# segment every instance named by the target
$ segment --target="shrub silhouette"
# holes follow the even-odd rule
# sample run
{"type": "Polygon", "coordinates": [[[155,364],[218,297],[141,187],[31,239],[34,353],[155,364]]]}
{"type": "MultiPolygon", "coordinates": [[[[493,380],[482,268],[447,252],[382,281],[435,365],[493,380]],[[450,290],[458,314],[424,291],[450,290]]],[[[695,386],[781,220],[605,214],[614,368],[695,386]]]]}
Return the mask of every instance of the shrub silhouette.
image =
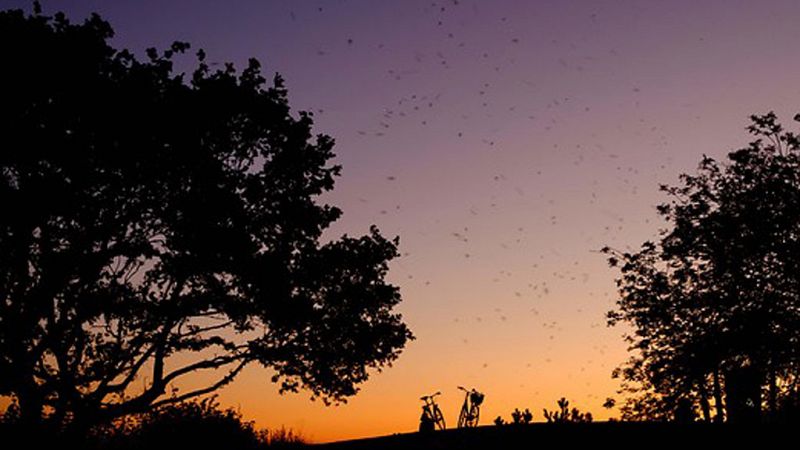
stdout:
{"type": "Polygon", "coordinates": [[[279,448],[296,447],[304,445],[303,439],[295,433],[284,428],[272,431],[255,429],[253,421],[244,421],[240,413],[232,408],[222,409],[213,396],[199,401],[189,401],[170,405],[142,415],[130,421],[115,424],[105,437],[97,440],[105,443],[104,447],[110,450],[122,450],[152,448],[226,448],[248,450],[267,448],[279,448]]]}
{"type": "Polygon", "coordinates": [[[559,410],[548,411],[545,407],[544,411],[544,415],[548,423],[588,423],[593,421],[593,415],[589,412],[582,413],[574,406],[570,411],[569,406],[569,402],[566,398],[562,397],[557,403],[559,410]]]}
{"type": "Polygon", "coordinates": [[[293,448],[302,447],[307,445],[305,439],[299,434],[291,430],[283,427],[273,430],[263,430],[259,432],[262,444],[269,448],[293,448]]]}
{"type": "Polygon", "coordinates": [[[533,415],[527,407],[524,411],[520,411],[517,407],[511,414],[513,424],[519,425],[524,424],[530,424],[533,419],[533,415]]]}

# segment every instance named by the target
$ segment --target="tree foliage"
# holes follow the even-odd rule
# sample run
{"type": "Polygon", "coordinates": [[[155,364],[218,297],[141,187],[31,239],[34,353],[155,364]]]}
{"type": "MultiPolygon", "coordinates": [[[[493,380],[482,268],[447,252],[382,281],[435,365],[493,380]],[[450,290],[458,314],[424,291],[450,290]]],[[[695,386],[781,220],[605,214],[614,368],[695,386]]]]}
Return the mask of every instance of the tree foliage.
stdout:
{"type": "Polygon", "coordinates": [[[291,114],[284,82],[278,75],[268,84],[254,59],[239,73],[231,63],[214,70],[198,50],[196,68],[188,75],[174,71],[174,59],[190,47],[178,42],[162,53],[150,48],[145,61],[108,45],[113,29],[96,14],[81,24],[71,24],[61,13],[47,18],[37,9],[31,16],[17,10],[0,13],[0,50],[6,63],[0,74],[0,133],[3,149],[0,153],[0,336],[0,395],[14,397],[20,420],[91,424],[204,395],[232,381],[249,363],[271,368],[283,391],[306,389],[326,401],[342,401],[355,394],[371,369],[391,364],[412,335],[394,308],[401,299],[398,288],[384,281],[388,261],[397,256],[398,241],[384,238],[374,226],[368,235],[321,242],[322,232],[342,214],[338,208],[314,201],[332,187],[341,167],[332,164],[334,140],[326,135],[312,135],[312,113],[291,114]],[[180,381],[198,372],[207,372],[218,378],[204,386],[180,392],[180,381]]]}
{"type": "Polygon", "coordinates": [[[620,269],[618,306],[608,314],[609,324],[627,323],[634,330],[628,337],[632,358],[614,373],[625,381],[625,388],[638,394],[623,409],[623,417],[671,420],[697,410],[705,420],[711,420],[713,403],[715,420],[756,421],[766,409],[773,418],[777,417],[779,403],[797,405],[800,368],[800,170],[800,143],[796,134],[784,130],[773,112],[752,118],[748,131],[756,137],[747,147],[729,153],[724,163],[704,155],[695,175],[682,175],[680,185],[660,187],[671,199],[657,208],[668,224],[657,242],[645,242],[637,252],[623,252],[605,248],[611,266],[620,269]]]}

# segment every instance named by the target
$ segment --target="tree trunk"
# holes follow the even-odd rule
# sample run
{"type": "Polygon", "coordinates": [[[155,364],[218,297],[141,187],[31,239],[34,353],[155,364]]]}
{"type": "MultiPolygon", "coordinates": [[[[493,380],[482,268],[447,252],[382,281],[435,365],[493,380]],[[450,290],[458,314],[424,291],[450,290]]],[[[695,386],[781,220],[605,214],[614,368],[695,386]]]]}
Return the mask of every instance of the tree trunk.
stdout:
{"type": "Polygon", "coordinates": [[[705,377],[702,377],[698,385],[700,396],[700,400],[701,408],[703,416],[703,420],[707,423],[711,423],[711,417],[710,408],[707,389],[706,385],[707,381],[705,377]]]}
{"type": "Polygon", "coordinates": [[[774,369],[771,369],[768,376],[768,420],[772,422],[776,421],[778,413],[777,399],[778,395],[777,386],[777,377],[775,373],[774,369]]]}
{"type": "Polygon", "coordinates": [[[721,423],[725,420],[723,399],[722,395],[722,391],[719,373],[719,369],[715,369],[713,373],[713,383],[714,395],[715,407],[716,413],[714,418],[714,422],[721,423]]]}
{"type": "Polygon", "coordinates": [[[23,427],[32,429],[36,428],[42,424],[43,403],[34,385],[25,382],[26,386],[19,388],[16,393],[19,407],[19,422],[23,427]]]}
{"type": "Polygon", "coordinates": [[[761,391],[764,377],[758,368],[751,364],[727,370],[725,376],[725,388],[728,423],[758,423],[761,419],[761,408],[762,396],[761,391]]]}
{"type": "Polygon", "coordinates": [[[19,408],[19,420],[18,424],[12,432],[13,436],[11,440],[24,442],[27,448],[45,448],[50,444],[49,440],[51,436],[50,430],[45,429],[46,425],[43,416],[44,405],[40,394],[34,385],[29,385],[18,389],[16,395],[19,408]]]}
{"type": "Polygon", "coordinates": [[[85,442],[86,439],[93,426],[99,425],[92,415],[82,411],[76,413],[72,421],[65,426],[63,435],[66,441],[70,443],[76,443],[85,442]]]}

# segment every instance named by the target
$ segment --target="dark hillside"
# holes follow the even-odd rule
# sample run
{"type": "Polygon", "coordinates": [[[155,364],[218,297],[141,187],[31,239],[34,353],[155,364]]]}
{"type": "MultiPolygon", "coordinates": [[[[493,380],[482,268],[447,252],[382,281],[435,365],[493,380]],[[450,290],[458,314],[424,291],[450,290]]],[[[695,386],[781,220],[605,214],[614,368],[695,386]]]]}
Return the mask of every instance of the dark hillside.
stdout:
{"type": "Polygon", "coordinates": [[[566,449],[584,447],[608,448],[612,447],[633,448],[718,448],[735,444],[739,447],[746,442],[758,443],[758,448],[769,448],[774,444],[783,448],[794,448],[798,431],[797,427],[783,426],[742,426],[698,424],[683,425],[660,423],[622,423],[605,422],[584,424],[538,424],[515,426],[485,426],[473,429],[449,430],[427,434],[412,433],[323,444],[315,447],[327,450],[367,450],[446,449],[524,449],[560,446],[566,449]]]}

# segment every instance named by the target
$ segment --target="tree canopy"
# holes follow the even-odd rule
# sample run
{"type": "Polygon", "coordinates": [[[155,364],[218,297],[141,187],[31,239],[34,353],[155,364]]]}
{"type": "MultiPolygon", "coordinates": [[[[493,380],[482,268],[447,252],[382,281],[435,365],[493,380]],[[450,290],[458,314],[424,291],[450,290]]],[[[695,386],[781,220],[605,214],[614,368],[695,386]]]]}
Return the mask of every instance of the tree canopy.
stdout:
{"type": "Polygon", "coordinates": [[[21,421],[89,424],[206,394],[232,381],[245,366],[255,363],[271,369],[282,391],[307,390],[326,401],[341,401],[355,394],[372,370],[392,363],[412,335],[394,308],[402,300],[398,288],[385,281],[389,261],[398,255],[398,239],[387,239],[373,226],[369,234],[323,242],[321,233],[342,214],[335,206],[317,203],[317,196],[332,189],[340,167],[332,163],[334,142],[328,135],[312,135],[312,113],[291,114],[283,81],[278,75],[268,84],[255,58],[240,72],[231,63],[214,70],[201,49],[191,74],[177,73],[173,60],[190,47],[177,42],[164,52],[148,49],[146,61],[111,46],[112,28],[96,14],[81,24],[72,24],[61,14],[45,17],[38,8],[30,16],[19,10],[0,12],[0,47],[5,63],[0,75],[0,205],[0,396],[12,397],[21,421]],[[180,391],[180,381],[201,370],[219,377],[206,386],[180,391]]]}
{"type": "Polygon", "coordinates": [[[711,421],[713,400],[716,421],[757,421],[766,417],[777,419],[780,412],[797,411],[800,368],[800,208],[800,143],[796,134],[784,130],[773,113],[753,117],[748,130],[756,139],[746,147],[729,153],[725,162],[704,156],[695,175],[682,175],[679,186],[661,186],[671,199],[657,208],[668,224],[656,242],[645,242],[637,252],[626,252],[605,248],[610,264],[622,272],[617,282],[620,296],[615,310],[609,312],[609,324],[626,323],[633,329],[628,338],[633,355],[616,373],[636,395],[622,410],[626,418],[671,419],[696,413],[711,421]]]}

